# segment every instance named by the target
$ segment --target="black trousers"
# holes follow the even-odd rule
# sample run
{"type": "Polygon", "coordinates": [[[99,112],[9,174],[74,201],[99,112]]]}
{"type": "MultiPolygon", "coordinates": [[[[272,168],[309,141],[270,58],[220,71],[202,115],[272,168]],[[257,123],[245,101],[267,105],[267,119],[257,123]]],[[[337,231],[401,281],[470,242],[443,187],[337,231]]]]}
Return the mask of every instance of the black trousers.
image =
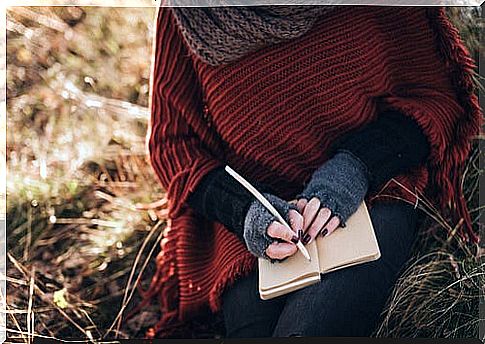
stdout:
{"type": "Polygon", "coordinates": [[[321,282],[288,294],[269,300],[261,301],[258,291],[258,271],[238,280],[223,293],[223,311],[227,337],[251,338],[258,337],[321,336],[370,336],[375,329],[381,313],[403,266],[409,257],[411,248],[417,235],[417,227],[418,211],[411,206],[402,202],[376,203],[369,211],[376,233],[381,252],[381,258],[375,261],[347,268],[326,274],[322,278],[321,282]]]}

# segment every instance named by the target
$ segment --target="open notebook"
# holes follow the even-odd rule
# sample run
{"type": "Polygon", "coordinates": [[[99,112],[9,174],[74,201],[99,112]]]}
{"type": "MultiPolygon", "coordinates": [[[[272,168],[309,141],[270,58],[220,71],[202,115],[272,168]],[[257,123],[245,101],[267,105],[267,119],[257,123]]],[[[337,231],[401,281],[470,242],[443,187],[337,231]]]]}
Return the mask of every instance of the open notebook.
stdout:
{"type": "Polygon", "coordinates": [[[311,256],[310,262],[299,252],[282,262],[272,263],[265,259],[258,259],[259,271],[259,287],[260,297],[264,300],[273,298],[305,287],[320,281],[321,275],[336,270],[358,264],[375,260],[380,258],[380,252],[369,214],[366,206],[364,202],[348,220],[345,228],[338,228],[330,235],[318,238],[306,246],[311,256]]]}

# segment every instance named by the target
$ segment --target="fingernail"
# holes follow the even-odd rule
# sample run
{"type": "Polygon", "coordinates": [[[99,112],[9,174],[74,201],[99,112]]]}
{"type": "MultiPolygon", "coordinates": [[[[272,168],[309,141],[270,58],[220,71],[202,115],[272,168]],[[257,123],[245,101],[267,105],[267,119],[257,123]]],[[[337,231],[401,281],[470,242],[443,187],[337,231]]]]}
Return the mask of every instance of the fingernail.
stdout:
{"type": "Polygon", "coordinates": [[[328,232],[328,229],[324,229],[320,234],[322,237],[326,236],[328,232]]]}
{"type": "Polygon", "coordinates": [[[301,229],[299,230],[298,231],[298,237],[300,240],[303,236],[303,230],[301,229]]]}
{"type": "Polygon", "coordinates": [[[307,232],[303,237],[302,241],[305,246],[309,241],[311,238],[311,237],[307,232]]]}
{"type": "Polygon", "coordinates": [[[292,239],[291,237],[291,242],[294,242],[292,243],[297,244],[299,241],[299,237],[295,235],[293,235],[292,239]]]}

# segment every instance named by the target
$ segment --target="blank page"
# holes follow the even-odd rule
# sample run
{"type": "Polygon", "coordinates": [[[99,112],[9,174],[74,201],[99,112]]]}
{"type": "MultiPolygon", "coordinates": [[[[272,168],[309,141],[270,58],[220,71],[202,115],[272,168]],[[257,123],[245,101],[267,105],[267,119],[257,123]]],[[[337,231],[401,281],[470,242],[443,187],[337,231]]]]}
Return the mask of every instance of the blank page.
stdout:
{"type": "Polygon", "coordinates": [[[348,266],[378,259],[380,255],[378,244],[366,205],[363,203],[358,209],[348,220],[345,228],[338,228],[331,234],[325,237],[320,237],[316,239],[319,254],[320,272],[324,273],[348,266]]]}

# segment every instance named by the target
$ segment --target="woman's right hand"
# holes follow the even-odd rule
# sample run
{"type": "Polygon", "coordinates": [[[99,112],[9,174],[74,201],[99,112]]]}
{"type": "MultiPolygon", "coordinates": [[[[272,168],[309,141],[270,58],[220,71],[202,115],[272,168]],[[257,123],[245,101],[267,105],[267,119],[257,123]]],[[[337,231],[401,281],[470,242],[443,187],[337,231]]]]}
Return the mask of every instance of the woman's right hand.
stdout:
{"type": "Polygon", "coordinates": [[[276,196],[269,194],[263,194],[268,200],[278,211],[292,227],[293,232],[290,231],[282,224],[257,200],[252,202],[246,215],[244,225],[244,238],[249,251],[256,256],[276,261],[280,261],[296,253],[298,238],[297,234],[303,227],[303,217],[297,210],[296,206],[285,201],[276,196]]]}

